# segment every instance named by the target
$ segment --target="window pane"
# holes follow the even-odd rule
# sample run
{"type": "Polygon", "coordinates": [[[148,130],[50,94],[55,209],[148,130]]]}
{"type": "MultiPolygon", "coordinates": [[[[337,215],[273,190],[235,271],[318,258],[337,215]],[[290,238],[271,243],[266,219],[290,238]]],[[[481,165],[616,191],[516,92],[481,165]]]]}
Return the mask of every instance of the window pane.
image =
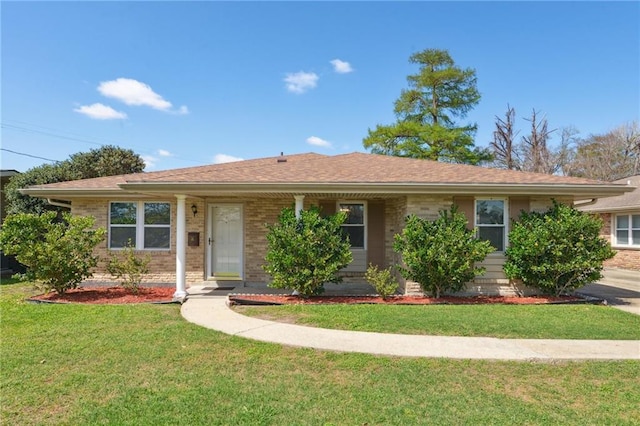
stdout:
{"type": "Polygon", "coordinates": [[[616,238],[617,244],[626,245],[630,244],[629,243],[628,232],[627,230],[617,230],[616,233],[616,238]]]}
{"type": "Polygon", "coordinates": [[[476,222],[478,224],[504,224],[504,200],[478,200],[476,206],[477,213],[476,222]]]}
{"type": "Polygon", "coordinates": [[[364,224],[364,204],[340,204],[339,211],[347,211],[347,217],[344,223],[347,224],[364,224]]]}
{"type": "Polygon", "coordinates": [[[504,227],[479,227],[478,230],[479,234],[479,238],[483,240],[488,240],[494,248],[498,251],[504,251],[504,227]]]}
{"type": "Polygon", "coordinates": [[[136,203],[111,203],[110,212],[110,224],[136,224],[136,203]]]}
{"type": "Polygon", "coordinates": [[[632,215],[632,228],[635,229],[640,229],[640,215],[632,215]]]}
{"type": "Polygon", "coordinates": [[[617,226],[616,224],[616,229],[628,229],[629,227],[629,216],[626,215],[616,216],[616,220],[617,226]]]}
{"type": "Polygon", "coordinates": [[[364,248],[364,226],[342,226],[343,233],[348,236],[352,248],[364,248]]]}
{"type": "Polygon", "coordinates": [[[151,248],[168,249],[170,246],[170,227],[145,227],[144,234],[144,248],[147,249],[151,248]]]}
{"type": "Polygon", "coordinates": [[[170,203],[144,203],[144,224],[159,224],[170,225],[170,203]]]}
{"type": "Polygon", "coordinates": [[[129,245],[135,248],[136,244],[136,227],[122,227],[112,226],[110,230],[110,239],[109,246],[112,248],[123,248],[129,245]]]}
{"type": "Polygon", "coordinates": [[[640,230],[633,230],[632,233],[632,244],[635,245],[640,245],[640,230]]]}

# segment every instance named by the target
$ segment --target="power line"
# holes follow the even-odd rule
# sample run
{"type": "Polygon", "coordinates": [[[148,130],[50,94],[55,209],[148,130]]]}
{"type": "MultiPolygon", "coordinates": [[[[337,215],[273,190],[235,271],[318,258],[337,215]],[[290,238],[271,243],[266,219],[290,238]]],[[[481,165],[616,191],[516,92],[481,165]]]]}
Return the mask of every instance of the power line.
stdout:
{"type": "Polygon", "coordinates": [[[9,152],[15,154],[33,158],[58,163],[61,161],[42,157],[29,154],[15,151],[4,148],[0,148],[0,150],[9,152]]]}
{"type": "MultiPolygon", "coordinates": [[[[73,133],[29,123],[13,120],[9,120],[31,127],[26,127],[5,122],[0,123],[0,127],[12,130],[27,133],[41,134],[47,136],[68,140],[86,143],[98,146],[103,146],[109,144],[122,145],[114,140],[102,139],[106,142],[100,142],[88,140],[85,136],[73,133]],[[72,136],[68,136],[59,133],[65,133],[72,136]]],[[[171,156],[173,158],[198,164],[208,164],[208,163],[201,161],[183,158],[184,157],[171,156]]],[[[140,153],[150,155],[155,155],[155,154],[143,151],[139,151],[140,153]]],[[[100,138],[94,138],[91,139],[100,140],[100,138]]]]}

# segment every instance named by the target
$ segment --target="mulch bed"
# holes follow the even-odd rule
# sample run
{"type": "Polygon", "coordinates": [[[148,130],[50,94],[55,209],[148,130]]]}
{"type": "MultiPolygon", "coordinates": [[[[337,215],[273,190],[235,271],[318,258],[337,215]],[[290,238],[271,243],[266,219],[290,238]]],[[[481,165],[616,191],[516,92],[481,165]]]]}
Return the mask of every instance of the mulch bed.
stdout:
{"type": "Polygon", "coordinates": [[[148,303],[172,303],[173,295],[175,292],[175,288],[169,287],[143,287],[139,288],[138,292],[134,293],[121,287],[86,287],[70,290],[61,295],[53,292],[32,297],[28,300],[36,302],[53,303],[71,303],[94,304],[125,304],[148,303]]]}
{"type": "Polygon", "coordinates": [[[378,296],[313,296],[305,299],[299,296],[285,295],[236,294],[235,294],[228,296],[230,304],[241,305],[274,305],[297,304],[392,304],[415,305],[448,304],[466,305],[473,304],[516,304],[520,305],[531,304],[557,304],[580,303],[594,303],[594,301],[575,296],[562,296],[558,297],[550,296],[513,297],[505,296],[473,296],[467,297],[443,296],[438,299],[430,297],[418,296],[394,296],[385,300],[378,296]]]}

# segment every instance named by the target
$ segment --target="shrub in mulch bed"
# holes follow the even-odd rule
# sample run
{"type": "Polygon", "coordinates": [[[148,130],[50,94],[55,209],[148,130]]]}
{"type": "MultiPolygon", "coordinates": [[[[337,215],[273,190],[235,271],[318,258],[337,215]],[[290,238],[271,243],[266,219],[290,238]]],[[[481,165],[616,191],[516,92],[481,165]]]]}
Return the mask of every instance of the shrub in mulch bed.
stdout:
{"type": "Polygon", "coordinates": [[[168,287],[140,287],[136,293],[121,287],[84,287],[66,291],[64,294],[51,293],[38,295],[26,300],[38,303],[71,303],[94,304],[124,304],[147,303],[173,303],[173,295],[176,288],[168,287]]]}
{"type": "Polygon", "coordinates": [[[228,295],[229,305],[273,305],[296,304],[377,304],[420,305],[434,305],[441,304],[459,305],[482,304],[566,304],[591,303],[602,303],[601,299],[587,298],[576,296],[532,296],[528,297],[508,296],[471,296],[467,297],[455,296],[443,296],[437,299],[423,296],[394,296],[384,299],[376,295],[338,296],[314,296],[306,298],[290,295],[235,294],[228,295]]]}

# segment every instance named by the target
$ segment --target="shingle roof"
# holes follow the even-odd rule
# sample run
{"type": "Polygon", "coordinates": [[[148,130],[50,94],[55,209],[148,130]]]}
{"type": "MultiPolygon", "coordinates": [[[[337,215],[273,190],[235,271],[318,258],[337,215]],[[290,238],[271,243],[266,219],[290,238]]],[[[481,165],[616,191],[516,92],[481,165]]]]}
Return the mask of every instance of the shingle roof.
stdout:
{"type": "Polygon", "coordinates": [[[614,181],[613,183],[626,184],[628,183],[637,188],[622,195],[599,199],[596,203],[581,209],[585,211],[616,211],[634,209],[640,209],[640,175],[634,176],[614,181]]]}
{"type": "Polygon", "coordinates": [[[52,189],[117,190],[120,184],[167,183],[254,183],[259,184],[326,183],[339,184],[343,183],[384,184],[462,184],[567,185],[598,185],[607,183],[587,179],[496,169],[474,166],[362,153],[357,153],[329,156],[312,153],[267,158],[170,170],[105,177],[35,186],[30,188],[52,189]]]}

